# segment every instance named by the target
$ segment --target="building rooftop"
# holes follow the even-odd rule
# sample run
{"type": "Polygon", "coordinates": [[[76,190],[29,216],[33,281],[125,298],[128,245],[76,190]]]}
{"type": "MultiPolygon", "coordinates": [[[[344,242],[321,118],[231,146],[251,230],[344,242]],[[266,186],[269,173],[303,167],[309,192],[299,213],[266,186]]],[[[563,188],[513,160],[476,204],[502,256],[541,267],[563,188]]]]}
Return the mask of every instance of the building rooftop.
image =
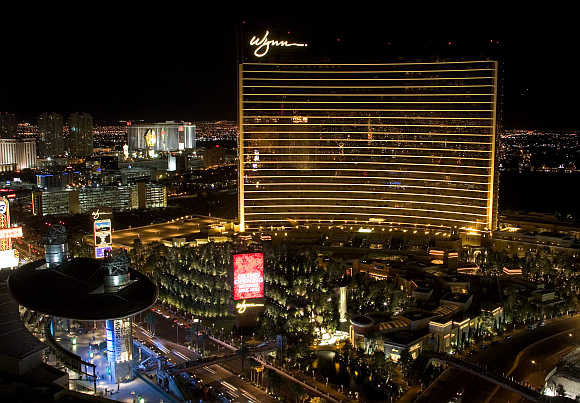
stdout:
{"type": "Polygon", "coordinates": [[[424,337],[429,333],[429,329],[425,329],[418,331],[401,331],[389,334],[384,340],[389,343],[393,343],[400,346],[409,346],[415,343],[420,339],[424,337]]]}
{"type": "Polygon", "coordinates": [[[367,327],[372,325],[375,323],[372,319],[367,316],[363,315],[359,315],[359,316],[354,317],[351,319],[351,323],[356,326],[363,327],[367,327]]]}
{"type": "Polygon", "coordinates": [[[131,283],[125,287],[114,293],[102,293],[104,271],[101,266],[102,260],[87,258],[75,258],[53,269],[45,269],[44,260],[36,261],[23,266],[12,272],[8,280],[8,286],[11,294],[18,303],[37,312],[65,318],[81,320],[96,320],[115,319],[130,316],[145,310],[152,306],[157,298],[157,288],[147,277],[140,273],[130,270],[131,283]]]}
{"type": "Polygon", "coordinates": [[[407,311],[402,313],[400,316],[402,316],[412,321],[416,321],[426,319],[435,316],[433,312],[417,310],[410,310],[412,311],[407,311]]]}
{"type": "Polygon", "coordinates": [[[31,354],[44,350],[47,347],[42,343],[27,330],[20,318],[18,304],[9,293],[7,280],[11,271],[5,270],[0,270],[0,305],[2,308],[0,311],[0,357],[6,356],[19,359],[23,358],[31,354]]]}
{"type": "Polygon", "coordinates": [[[467,303],[471,297],[471,294],[462,294],[446,293],[441,299],[441,301],[450,301],[460,303],[467,303]]]}

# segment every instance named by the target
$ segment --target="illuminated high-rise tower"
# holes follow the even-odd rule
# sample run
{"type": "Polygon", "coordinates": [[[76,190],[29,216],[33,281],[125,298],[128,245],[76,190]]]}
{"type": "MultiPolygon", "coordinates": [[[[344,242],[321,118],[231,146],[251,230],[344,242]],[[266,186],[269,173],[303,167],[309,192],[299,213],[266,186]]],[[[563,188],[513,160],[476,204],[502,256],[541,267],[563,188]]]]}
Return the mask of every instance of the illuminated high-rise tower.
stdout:
{"type": "MultiPolygon", "coordinates": [[[[481,233],[496,228],[497,188],[495,175],[498,90],[498,62],[488,59],[352,64],[265,62],[258,57],[239,65],[240,173],[240,223],[243,230],[277,229],[295,227],[344,226],[355,230],[382,227],[439,229],[481,233]]],[[[285,50],[271,47],[269,52],[285,50]]]]}

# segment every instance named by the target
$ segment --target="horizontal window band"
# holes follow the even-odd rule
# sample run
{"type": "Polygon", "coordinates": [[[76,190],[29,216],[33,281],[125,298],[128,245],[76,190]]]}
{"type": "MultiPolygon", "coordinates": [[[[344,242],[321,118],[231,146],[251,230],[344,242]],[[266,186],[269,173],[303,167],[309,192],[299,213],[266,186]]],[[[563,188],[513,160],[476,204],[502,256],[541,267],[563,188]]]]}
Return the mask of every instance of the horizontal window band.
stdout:
{"type": "Polygon", "coordinates": [[[348,89],[352,90],[367,89],[399,89],[403,90],[412,89],[446,88],[494,88],[494,84],[462,84],[460,85],[408,85],[404,86],[398,85],[378,85],[368,86],[358,85],[354,86],[350,85],[349,86],[327,85],[242,85],[242,88],[250,89],[261,88],[295,89],[348,89]]]}
{"type": "MultiPolygon", "coordinates": [[[[448,133],[426,132],[395,132],[373,131],[372,133],[375,135],[381,134],[393,136],[397,135],[406,136],[453,136],[476,137],[493,137],[494,133],[448,133]]],[[[265,131],[267,130],[261,131],[244,130],[244,134],[272,135],[273,134],[324,134],[331,134],[361,135],[368,136],[368,131],[265,131]]],[[[253,140],[271,141],[276,140],[285,140],[283,139],[274,138],[262,139],[258,138],[253,140]]],[[[370,141],[387,141],[389,139],[378,139],[370,141]]],[[[350,139],[342,139],[327,139],[330,140],[352,140],[350,139]]],[[[302,140],[300,139],[288,139],[291,140],[302,140]]],[[[368,139],[362,139],[365,141],[369,141],[368,139]]],[[[322,139],[314,139],[318,141],[322,139]]]]}
{"type": "Polygon", "coordinates": [[[337,70],[328,70],[324,71],[314,70],[243,70],[244,74],[247,73],[283,73],[326,74],[328,73],[332,74],[363,73],[369,74],[396,73],[424,73],[428,72],[431,73],[438,72],[436,73],[447,72],[460,72],[483,71],[494,71],[494,68],[480,68],[478,69],[457,69],[425,70],[337,70]]]}
{"type": "Polygon", "coordinates": [[[273,65],[284,66],[316,66],[314,67],[323,66],[394,66],[417,65],[424,65],[428,66],[433,65],[443,65],[448,64],[452,65],[463,64],[495,64],[496,62],[492,60],[473,60],[471,61],[463,60],[461,61],[448,61],[426,62],[402,62],[380,63],[282,63],[250,62],[241,63],[242,66],[250,65],[259,66],[269,66],[273,65]]]}
{"type": "MultiPolygon", "coordinates": [[[[360,146],[355,145],[349,146],[344,145],[342,146],[337,145],[335,146],[320,146],[289,145],[285,146],[253,146],[248,148],[259,149],[347,149],[351,148],[360,149],[394,150],[408,150],[431,151],[465,152],[491,153],[491,150],[456,149],[444,148],[438,148],[404,147],[382,147],[360,146]]],[[[286,155],[284,154],[260,154],[258,155],[286,155]]],[[[325,154],[328,155],[352,155],[350,154],[325,154]]],[[[248,156],[254,156],[258,154],[245,154],[248,156]]],[[[321,155],[319,154],[303,154],[306,155],[321,155]]],[[[371,154],[379,156],[382,154],[371,154]]],[[[297,155],[296,153],[291,155],[297,155]]]]}
{"type": "MultiPolygon", "coordinates": [[[[426,202],[407,200],[386,200],[380,199],[358,198],[321,198],[317,197],[311,198],[299,198],[292,197],[288,198],[245,198],[244,201],[260,201],[303,200],[346,201],[384,202],[404,203],[415,204],[429,204],[449,206],[478,209],[487,209],[487,206],[478,206],[459,204],[448,203],[426,202]]],[[[257,206],[248,205],[244,207],[255,207],[257,206]]],[[[287,205],[274,205],[282,207],[287,205]]],[[[274,207],[271,205],[269,206],[263,206],[266,207],[274,207]]],[[[305,205],[303,206],[307,207],[310,205],[305,205]]]]}
{"type": "MultiPolygon", "coordinates": [[[[491,158],[466,157],[462,156],[424,155],[391,154],[359,154],[337,153],[329,153],[325,154],[319,153],[273,153],[275,154],[267,153],[261,153],[259,154],[249,153],[243,155],[247,157],[254,157],[258,155],[262,157],[297,156],[324,156],[347,157],[378,157],[383,158],[387,157],[392,158],[415,158],[454,159],[477,160],[487,161],[491,158]]],[[[249,160],[249,162],[262,162],[262,160],[256,161],[249,160]]],[[[461,152],[469,152],[469,150],[458,150],[461,152]]],[[[412,150],[422,150],[417,147],[412,150]]],[[[452,151],[448,150],[444,149],[444,151],[452,151]]],[[[298,145],[296,148],[300,148],[298,145]]]]}
{"type": "MultiPolygon", "coordinates": [[[[343,228],[346,232],[348,227],[360,227],[377,229],[377,233],[382,233],[388,228],[392,228],[401,227],[401,230],[415,230],[445,233],[451,231],[451,227],[447,225],[431,223],[388,222],[376,223],[365,221],[351,220],[347,224],[346,220],[335,220],[324,218],[315,220],[303,218],[291,219],[301,226],[313,227],[320,226],[334,228],[343,228]]],[[[288,219],[270,219],[268,220],[245,220],[246,228],[246,232],[267,230],[271,228],[278,228],[283,227],[289,230],[295,226],[290,223],[288,219]],[[271,225],[271,223],[281,223],[287,225],[271,225]]],[[[484,227],[486,223],[481,223],[478,227],[484,227]]]]}
{"type": "Polygon", "coordinates": [[[244,186],[256,186],[260,187],[265,186],[346,186],[377,187],[391,187],[414,188],[434,189],[450,191],[467,192],[473,192],[488,193],[490,190],[483,190],[467,189],[459,188],[439,187],[427,186],[387,184],[372,184],[350,183],[314,183],[310,182],[292,183],[277,183],[265,182],[260,184],[252,183],[245,183],[244,186]]]}
{"type": "Polygon", "coordinates": [[[487,198],[460,196],[456,196],[436,194],[411,193],[409,192],[385,192],[375,191],[353,190],[325,190],[321,189],[317,190],[308,190],[298,189],[282,190],[277,189],[273,190],[243,190],[244,194],[251,193],[313,193],[345,193],[368,194],[390,194],[408,196],[420,196],[434,198],[440,197],[443,198],[452,198],[474,200],[478,200],[487,201],[487,198]]]}
{"type": "MultiPolygon", "coordinates": [[[[243,100],[242,103],[263,104],[335,104],[493,104],[493,101],[354,101],[350,102],[342,101],[273,101],[253,100],[249,101],[243,100]]],[[[286,109],[292,109],[291,107],[286,109]]]]}
{"type": "MultiPolygon", "coordinates": [[[[441,140],[420,140],[398,139],[350,139],[342,139],[338,138],[330,139],[322,139],[318,138],[308,139],[302,138],[298,139],[294,138],[290,139],[285,139],[279,138],[273,139],[262,138],[258,139],[254,139],[244,140],[244,142],[267,141],[267,142],[286,141],[297,142],[295,141],[305,142],[318,141],[316,142],[324,141],[359,142],[384,142],[417,143],[434,143],[457,144],[488,145],[492,145],[492,143],[484,142],[455,141],[441,140]]],[[[262,148],[286,148],[290,147],[319,148],[332,148],[339,147],[339,145],[327,146],[307,146],[295,145],[279,146],[259,145],[261,146],[252,145],[247,147],[259,149],[262,148]]],[[[365,149],[366,148],[390,148],[386,146],[360,146],[356,145],[350,146],[344,145],[345,148],[353,148],[353,147],[365,149]]],[[[389,147],[395,149],[403,149],[398,147],[389,147]]],[[[408,148],[412,150],[416,148],[408,148]]],[[[362,131],[361,134],[365,134],[362,131]]]]}
{"type": "MultiPolygon", "coordinates": [[[[412,208],[406,207],[395,207],[373,206],[357,206],[353,205],[349,206],[345,205],[282,205],[278,206],[245,206],[245,210],[256,208],[274,208],[303,207],[307,208],[311,207],[316,208],[343,208],[366,209],[385,209],[415,211],[432,212],[436,213],[453,214],[474,216],[483,217],[487,217],[487,214],[468,213],[462,212],[441,210],[423,209],[412,208]]],[[[247,212],[244,214],[248,214],[247,212]]]]}
{"type": "MultiPolygon", "coordinates": [[[[346,171],[369,172],[388,172],[399,173],[403,172],[408,173],[413,173],[431,175],[437,175],[456,176],[454,175],[465,176],[491,177],[493,175],[487,174],[459,173],[457,172],[438,172],[430,171],[388,170],[352,168],[315,168],[317,169],[309,168],[286,168],[285,166],[284,171],[310,171],[308,172],[317,171],[346,171]]],[[[251,168],[246,168],[245,171],[279,171],[281,170],[277,168],[258,168],[255,169],[251,168]]],[[[248,172],[245,174],[249,174],[248,172]]]]}
{"type": "Polygon", "coordinates": [[[302,96],[306,97],[319,96],[327,96],[332,97],[336,96],[353,97],[412,97],[438,96],[442,97],[459,96],[480,96],[493,97],[494,93],[446,93],[442,94],[420,93],[411,94],[401,93],[397,93],[393,94],[389,93],[360,93],[362,94],[354,93],[343,94],[327,93],[248,93],[244,92],[243,97],[252,96],[262,96],[266,97],[281,96],[302,96]]]}
{"type": "Polygon", "coordinates": [[[244,212],[244,216],[271,215],[287,215],[290,219],[294,215],[332,215],[339,214],[342,216],[346,215],[361,216],[386,217],[398,217],[415,218],[429,220],[438,220],[456,222],[463,222],[475,224],[486,224],[482,221],[476,221],[464,220],[445,218],[424,216],[402,215],[397,215],[393,214],[387,215],[383,215],[367,213],[338,212],[290,212],[292,213],[284,212],[260,213],[248,213],[244,212]]]}
{"type": "Polygon", "coordinates": [[[259,178],[261,179],[266,178],[270,178],[274,179],[281,178],[337,178],[335,179],[349,178],[361,180],[371,179],[390,180],[413,181],[430,181],[450,183],[475,184],[480,185],[489,185],[489,182],[475,182],[463,181],[445,180],[437,179],[415,178],[387,177],[351,176],[345,176],[341,175],[337,176],[323,175],[273,175],[269,176],[259,175],[246,175],[246,178],[253,178],[251,179],[259,178]]]}
{"type": "MultiPolygon", "coordinates": [[[[325,218],[316,221],[305,219],[296,218],[295,221],[301,226],[313,226],[311,227],[321,226],[333,228],[337,228],[341,227],[346,231],[348,227],[360,227],[376,229],[378,234],[384,232],[386,228],[394,227],[395,226],[407,230],[435,231],[443,233],[450,231],[451,229],[449,225],[436,224],[432,223],[427,224],[419,223],[393,223],[389,222],[379,223],[360,222],[360,221],[345,223],[346,220],[332,220],[325,218]]],[[[287,219],[279,220],[272,219],[267,221],[269,224],[265,226],[266,220],[245,220],[246,226],[246,232],[267,230],[271,228],[278,228],[283,227],[290,230],[295,225],[291,225],[287,219]],[[273,226],[269,223],[285,223],[285,226],[278,224],[273,226]]]]}
{"type": "MultiPolygon", "coordinates": [[[[490,117],[446,117],[434,116],[430,117],[418,116],[410,116],[412,117],[404,116],[289,116],[267,115],[249,116],[245,115],[243,119],[269,119],[273,118],[280,119],[292,119],[296,118],[305,119],[303,118],[312,119],[363,119],[367,120],[376,119],[381,119],[385,120],[392,119],[427,120],[494,120],[490,117]]],[[[294,124],[309,124],[300,122],[294,124]]]]}
{"type": "MultiPolygon", "coordinates": [[[[491,109],[363,109],[323,108],[319,109],[305,108],[293,108],[292,111],[328,111],[351,112],[420,112],[482,112],[491,113],[494,111],[490,108],[491,109]]],[[[244,108],[243,111],[280,111],[280,108],[272,108],[268,109],[262,108],[244,108]]],[[[275,115],[268,115],[271,116],[277,116],[275,115]]]]}
{"type": "MultiPolygon", "coordinates": [[[[437,164],[426,164],[402,162],[394,162],[372,161],[261,161],[257,162],[247,161],[243,165],[250,165],[254,163],[262,165],[265,164],[302,164],[306,165],[317,164],[370,164],[391,165],[422,166],[445,167],[449,167],[463,169],[490,169],[490,166],[469,166],[459,165],[437,164]]],[[[306,168],[315,170],[319,168],[306,168]]],[[[446,174],[453,174],[449,172],[446,174]]],[[[282,168],[286,170],[286,167],[282,168]]]]}
{"type": "MultiPolygon", "coordinates": [[[[327,156],[336,157],[367,157],[388,158],[410,159],[415,158],[446,159],[468,160],[473,161],[490,161],[490,158],[467,157],[457,156],[441,156],[423,155],[425,156],[417,155],[375,154],[327,154],[301,153],[291,154],[286,153],[282,154],[259,154],[261,158],[264,157],[297,156],[310,156],[315,157],[322,156],[329,157],[327,156]]],[[[249,159],[243,163],[258,163],[273,162],[267,160],[253,161],[249,159]]],[[[375,161],[365,161],[345,161],[343,162],[358,163],[375,163],[375,161]]],[[[247,157],[254,157],[256,154],[243,154],[247,157]]],[[[282,159],[274,162],[286,163],[288,161],[282,159]]],[[[324,163],[324,160],[317,160],[316,163],[324,163]]],[[[333,161],[329,160],[328,162],[342,162],[340,161],[333,161]]],[[[400,162],[401,165],[406,162],[400,162]]]]}
{"type": "Polygon", "coordinates": [[[242,81],[445,81],[484,80],[493,80],[494,76],[484,76],[480,77],[429,77],[391,78],[351,78],[353,77],[345,78],[315,78],[311,77],[295,78],[265,77],[242,77],[242,81]]]}
{"type": "MultiPolygon", "coordinates": [[[[333,123],[254,123],[244,122],[242,126],[270,126],[268,127],[277,126],[312,126],[341,127],[369,127],[367,123],[333,123]]],[[[446,127],[467,129],[468,128],[483,128],[490,129],[494,127],[490,125],[452,125],[430,124],[390,124],[374,123],[372,127],[429,127],[442,128],[446,127]]]]}

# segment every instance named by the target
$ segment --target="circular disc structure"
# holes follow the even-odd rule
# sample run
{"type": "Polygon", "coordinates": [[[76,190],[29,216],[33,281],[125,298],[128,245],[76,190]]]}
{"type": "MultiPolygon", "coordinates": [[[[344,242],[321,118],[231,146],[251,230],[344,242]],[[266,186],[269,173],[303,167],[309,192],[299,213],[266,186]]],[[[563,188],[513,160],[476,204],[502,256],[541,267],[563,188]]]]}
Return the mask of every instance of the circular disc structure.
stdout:
{"type": "Polygon", "coordinates": [[[134,315],[149,308],[155,303],[158,293],[156,286],[144,275],[133,270],[129,271],[130,283],[114,292],[104,292],[105,272],[102,265],[104,261],[90,258],[75,258],[61,264],[56,268],[44,268],[45,261],[41,260],[27,264],[14,271],[8,279],[9,290],[16,301],[27,308],[38,312],[63,318],[79,320],[97,320],[118,319],[134,315]]]}

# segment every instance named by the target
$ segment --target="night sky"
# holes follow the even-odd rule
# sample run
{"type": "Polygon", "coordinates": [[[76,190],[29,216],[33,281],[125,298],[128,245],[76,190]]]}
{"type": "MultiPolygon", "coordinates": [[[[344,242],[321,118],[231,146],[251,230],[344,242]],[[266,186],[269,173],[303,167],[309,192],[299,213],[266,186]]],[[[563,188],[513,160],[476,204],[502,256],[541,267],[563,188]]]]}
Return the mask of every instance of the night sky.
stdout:
{"type": "Polygon", "coordinates": [[[16,113],[19,118],[33,120],[42,111],[70,112],[82,111],[91,113],[98,122],[124,119],[165,120],[236,120],[238,33],[250,24],[257,27],[287,29],[317,45],[321,52],[333,52],[352,62],[358,62],[362,54],[369,53],[386,61],[399,57],[498,55],[502,57],[504,74],[503,121],[506,128],[531,128],[580,129],[580,119],[574,94],[580,93],[576,63],[570,60],[571,39],[533,38],[506,39],[490,44],[491,38],[476,40],[433,40],[425,38],[404,39],[401,32],[363,21],[357,24],[334,18],[324,23],[298,19],[226,17],[209,17],[181,24],[179,17],[167,25],[150,19],[128,24],[121,18],[103,22],[35,25],[31,35],[3,44],[0,68],[0,110],[16,113]]]}

